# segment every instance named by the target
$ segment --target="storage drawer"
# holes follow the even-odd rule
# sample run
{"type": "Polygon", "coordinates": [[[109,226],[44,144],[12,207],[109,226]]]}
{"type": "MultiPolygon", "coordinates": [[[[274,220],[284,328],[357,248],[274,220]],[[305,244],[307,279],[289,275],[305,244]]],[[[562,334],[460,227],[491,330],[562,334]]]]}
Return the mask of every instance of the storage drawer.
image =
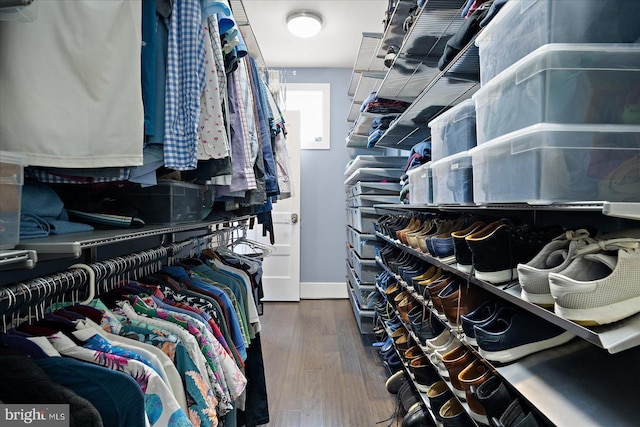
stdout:
{"type": "Polygon", "coordinates": [[[398,195],[401,189],[400,183],[367,182],[359,182],[353,185],[347,187],[346,194],[348,198],[361,195],[398,195]]]}
{"type": "Polygon", "coordinates": [[[354,272],[359,279],[361,284],[375,284],[376,277],[382,272],[382,269],[375,260],[363,259],[358,256],[353,248],[348,248],[349,254],[350,264],[353,268],[354,272]]]}
{"type": "Polygon", "coordinates": [[[511,65],[543,45],[551,43],[634,43],[640,35],[640,9],[636,0],[510,0],[477,37],[476,44],[479,48],[481,85],[485,84],[511,65]]]}
{"type": "Polygon", "coordinates": [[[369,259],[375,259],[376,254],[375,251],[376,247],[384,246],[384,242],[378,238],[375,234],[366,234],[360,233],[350,227],[346,227],[347,233],[347,240],[354,249],[360,258],[369,259]]]}
{"type": "Polygon", "coordinates": [[[476,104],[478,145],[506,134],[539,123],[584,124],[640,124],[639,106],[636,92],[640,84],[640,44],[618,45],[590,45],[560,44],[541,47],[509,68],[476,92],[473,96],[476,104]]]}
{"type": "Polygon", "coordinates": [[[504,136],[471,150],[474,180],[474,202],[479,203],[518,203],[547,204],[555,202],[598,201],[625,202],[640,202],[640,126],[604,125],[559,125],[545,124],[530,127],[504,136]]]}
{"type": "Polygon", "coordinates": [[[0,250],[15,248],[19,241],[22,191],[24,180],[24,173],[23,162],[21,158],[11,153],[0,152],[0,250]]]}
{"type": "Polygon", "coordinates": [[[391,196],[387,195],[358,195],[360,196],[349,197],[347,200],[347,207],[371,207],[378,204],[390,204],[399,203],[399,195],[393,195],[391,196]]]}
{"type": "Polygon", "coordinates": [[[359,307],[367,309],[367,298],[372,292],[376,291],[375,285],[370,285],[362,284],[357,276],[355,272],[347,263],[347,278],[351,286],[355,293],[359,307]]]}
{"type": "Polygon", "coordinates": [[[346,212],[347,218],[347,225],[351,226],[354,229],[362,233],[367,233],[374,234],[375,232],[374,224],[376,224],[379,216],[376,212],[375,208],[369,207],[359,207],[357,208],[347,208],[346,212]]]}
{"type": "Polygon", "coordinates": [[[363,310],[358,306],[357,299],[355,295],[355,291],[349,287],[349,298],[353,313],[359,329],[361,334],[365,335],[373,333],[373,323],[375,314],[375,310],[363,310]]]}

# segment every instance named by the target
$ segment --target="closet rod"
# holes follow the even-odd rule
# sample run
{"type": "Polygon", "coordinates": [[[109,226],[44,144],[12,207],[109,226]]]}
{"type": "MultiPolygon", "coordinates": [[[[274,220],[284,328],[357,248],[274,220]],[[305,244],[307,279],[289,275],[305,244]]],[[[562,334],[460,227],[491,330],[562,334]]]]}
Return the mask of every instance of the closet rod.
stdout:
{"type": "MultiPolygon", "coordinates": [[[[170,244],[156,248],[133,253],[111,259],[93,263],[86,265],[95,272],[96,290],[98,296],[101,290],[107,290],[121,280],[132,280],[160,270],[165,259],[169,265],[177,260],[194,256],[202,249],[209,247],[215,247],[227,244],[233,237],[236,232],[247,228],[246,223],[235,226],[212,231],[207,235],[199,237],[192,237],[182,242],[170,244]]],[[[85,270],[77,268],[67,270],[25,282],[20,282],[0,288],[0,315],[6,322],[6,316],[17,313],[26,308],[44,305],[53,298],[62,296],[71,292],[77,293],[73,296],[73,301],[79,301],[79,290],[87,286],[88,274],[85,270]]]]}

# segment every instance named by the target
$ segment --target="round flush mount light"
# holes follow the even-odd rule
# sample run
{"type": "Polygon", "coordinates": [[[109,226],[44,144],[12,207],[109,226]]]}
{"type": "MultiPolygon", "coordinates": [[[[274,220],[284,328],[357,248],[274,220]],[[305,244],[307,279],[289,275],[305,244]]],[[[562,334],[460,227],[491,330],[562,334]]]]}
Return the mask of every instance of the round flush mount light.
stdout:
{"type": "Polygon", "coordinates": [[[294,35],[301,38],[309,38],[318,34],[322,27],[322,19],[319,14],[312,12],[302,11],[292,13],[288,16],[286,21],[288,30],[294,35]]]}

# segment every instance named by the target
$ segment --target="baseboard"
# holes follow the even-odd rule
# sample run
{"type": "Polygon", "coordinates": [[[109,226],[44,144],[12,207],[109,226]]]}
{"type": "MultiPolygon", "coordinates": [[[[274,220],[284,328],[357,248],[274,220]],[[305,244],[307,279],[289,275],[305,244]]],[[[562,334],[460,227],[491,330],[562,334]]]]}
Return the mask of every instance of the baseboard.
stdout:
{"type": "Polygon", "coordinates": [[[343,282],[300,282],[300,299],[348,299],[347,285],[343,282]]]}

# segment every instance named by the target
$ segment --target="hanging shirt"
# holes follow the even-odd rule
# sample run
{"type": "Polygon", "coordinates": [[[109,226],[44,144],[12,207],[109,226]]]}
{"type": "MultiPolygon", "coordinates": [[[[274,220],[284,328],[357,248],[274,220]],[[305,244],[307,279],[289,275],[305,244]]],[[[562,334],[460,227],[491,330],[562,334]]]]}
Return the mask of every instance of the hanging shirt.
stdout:
{"type": "Polygon", "coordinates": [[[53,381],[66,387],[88,400],[96,407],[103,421],[104,425],[116,427],[141,427],[145,426],[144,396],[139,387],[133,378],[124,373],[71,358],[54,357],[35,361],[53,381]]]}
{"type": "MultiPolygon", "coordinates": [[[[48,338],[53,347],[63,355],[108,367],[128,374],[135,379],[145,396],[145,410],[151,426],[173,426],[177,427],[192,426],[187,416],[182,410],[168,387],[154,370],[139,361],[96,350],[92,350],[78,346],[69,338],[61,333],[56,333],[48,338]]],[[[104,343],[106,348],[109,343],[104,343]]]]}
{"type": "Polygon", "coordinates": [[[194,169],[197,165],[197,140],[200,111],[200,97],[204,87],[205,71],[205,57],[201,10],[199,0],[174,0],[172,13],[169,19],[169,30],[166,81],[164,149],[165,166],[177,170],[185,170],[194,169]]]}
{"type": "Polygon", "coordinates": [[[228,139],[224,120],[217,72],[210,32],[205,19],[203,29],[204,34],[205,62],[205,87],[201,97],[201,108],[200,125],[198,131],[198,160],[218,159],[230,156],[231,151],[228,139]]]}
{"type": "Polygon", "coordinates": [[[123,325],[123,334],[130,336],[134,336],[141,341],[155,346],[159,349],[165,348],[168,342],[175,344],[172,352],[175,365],[185,385],[185,390],[189,398],[189,417],[194,426],[209,427],[215,427],[218,423],[216,408],[218,403],[214,396],[208,381],[199,373],[197,367],[189,355],[185,347],[179,342],[167,341],[165,336],[158,334],[158,329],[136,322],[137,326],[130,324],[123,325]]]}
{"type": "Polygon", "coordinates": [[[209,293],[221,299],[222,303],[221,307],[225,312],[225,318],[228,322],[229,326],[229,331],[234,345],[243,360],[246,360],[246,345],[238,319],[233,308],[233,304],[227,295],[220,289],[203,282],[196,277],[190,277],[183,267],[163,267],[162,271],[166,272],[181,281],[187,284],[187,287],[201,293],[209,293]]]}
{"type": "Polygon", "coordinates": [[[180,376],[175,366],[170,358],[158,348],[149,344],[103,331],[100,326],[89,319],[85,319],[77,321],[76,326],[77,330],[89,329],[97,332],[102,336],[117,346],[126,350],[136,351],[143,357],[151,363],[154,369],[169,386],[181,407],[187,413],[187,402],[184,390],[180,376]]]}
{"type": "Polygon", "coordinates": [[[196,338],[202,352],[224,390],[229,393],[234,401],[243,392],[246,385],[246,380],[241,372],[222,346],[197,319],[182,315],[177,314],[173,314],[156,306],[151,298],[142,298],[135,297],[132,305],[136,311],[140,312],[153,317],[158,317],[176,324],[188,330],[190,334],[196,338]]]}
{"type": "Polygon", "coordinates": [[[232,408],[230,395],[223,390],[221,385],[217,380],[210,366],[207,362],[196,340],[188,331],[181,327],[165,320],[142,316],[135,311],[130,302],[126,301],[122,301],[118,303],[125,316],[133,321],[137,321],[145,324],[163,329],[177,336],[183,344],[187,350],[189,355],[197,366],[198,370],[209,382],[212,388],[214,395],[218,402],[217,411],[218,416],[222,416],[229,412],[232,408]]]}

